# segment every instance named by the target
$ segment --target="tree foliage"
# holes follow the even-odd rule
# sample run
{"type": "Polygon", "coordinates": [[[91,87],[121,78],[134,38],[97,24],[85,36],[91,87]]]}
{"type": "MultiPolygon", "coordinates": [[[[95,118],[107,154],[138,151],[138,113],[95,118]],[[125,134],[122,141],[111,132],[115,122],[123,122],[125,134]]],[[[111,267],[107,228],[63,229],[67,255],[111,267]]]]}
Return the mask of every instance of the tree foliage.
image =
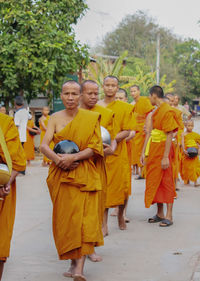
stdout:
{"type": "Polygon", "coordinates": [[[58,94],[62,82],[67,73],[76,72],[80,65],[84,66],[88,61],[88,52],[86,46],[82,46],[75,40],[75,36],[72,25],[77,23],[78,18],[83,14],[87,7],[84,1],[78,0],[7,0],[0,3],[0,96],[5,100],[11,100],[16,95],[23,94],[29,101],[40,93],[45,93],[53,91],[58,94]]]}

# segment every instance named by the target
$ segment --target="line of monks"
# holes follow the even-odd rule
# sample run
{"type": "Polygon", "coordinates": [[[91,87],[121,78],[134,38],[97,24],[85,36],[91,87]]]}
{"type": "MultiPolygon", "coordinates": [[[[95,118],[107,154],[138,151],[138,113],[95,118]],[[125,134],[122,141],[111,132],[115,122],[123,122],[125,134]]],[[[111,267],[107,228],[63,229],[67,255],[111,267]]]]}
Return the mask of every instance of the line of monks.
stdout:
{"type": "MultiPolygon", "coordinates": [[[[103,245],[105,236],[109,235],[108,226],[108,212],[109,208],[117,207],[116,212],[119,230],[126,230],[126,224],[129,220],[126,216],[126,210],[129,197],[131,193],[131,182],[132,166],[139,168],[139,178],[146,177],[145,205],[148,209],[152,204],[157,203],[157,213],[147,221],[153,223],[159,222],[160,227],[167,227],[173,224],[172,212],[174,199],[176,195],[176,182],[180,171],[185,183],[193,180],[197,186],[199,158],[189,159],[187,149],[191,144],[191,138],[196,148],[200,143],[200,136],[192,131],[193,127],[193,121],[186,122],[186,133],[183,125],[182,112],[174,106],[174,97],[170,95],[164,96],[163,89],[159,86],[153,86],[149,92],[149,97],[141,97],[138,85],[132,86],[130,90],[134,100],[134,104],[128,104],[126,91],[119,88],[119,82],[116,76],[107,76],[104,80],[103,90],[105,95],[103,100],[99,100],[99,88],[96,82],[88,80],[79,85],[76,81],[69,81],[62,85],[61,98],[65,109],[55,113],[48,117],[48,111],[42,115],[46,118],[41,118],[40,123],[44,128],[45,133],[41,145],[41,151],[47,157],[44,162],[51,161],[47,181],[48,188],[53,205],[53,233],[58,255],[61,260],[71,260],[70,268],[64,273],[64,277],[71,277],[75,281],[82,281],[87,280],[83,272],[86,255],[93,261],[101,261],[102,259],[95,251],[95,247],[103,245]],[[80,152],[73,154],[56,154],[52,149],[51,145],[67,139],[73,141],[78,145],[80,152]],[[111,145],[102,142],[100,126],[106,127],[111,137],[111,145]],[[163,204],[167,204],[167,211],[165,215],[163,204]],[[188,164],[189,160],[191,170],[186,172],[188,164]]],[[[11,203],[15,204],[14,184],[17,173],[25,169],[25,156],[17,135],[17,131],[11,118],[0,113],[0,124],[3,130],[13,162],[13,169],[14,175],[7,186],[0,188],[0,196],[4,200],[0,200],[0,229],[5,229],[5,233],[0,232],[0,277],[3,270],[3,265],[9,254],[10,242],[14,220],[14,207],[11,211],[11,203]],[[5,227],[4,215],[12,213],[8,226],[5,227]],[[13,141],[18,144],[20,155],[13,145],[13,141]],[[9,237],[5,234],[10,231],[9,237]]],[[[5,161],[3,154],[0,147],[1,158],[5,161]]]]}

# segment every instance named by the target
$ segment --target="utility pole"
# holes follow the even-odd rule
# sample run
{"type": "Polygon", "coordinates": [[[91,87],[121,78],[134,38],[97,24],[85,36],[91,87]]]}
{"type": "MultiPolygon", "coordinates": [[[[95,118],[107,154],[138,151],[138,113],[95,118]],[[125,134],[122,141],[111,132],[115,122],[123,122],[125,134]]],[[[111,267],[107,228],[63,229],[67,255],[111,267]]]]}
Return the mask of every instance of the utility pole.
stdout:
{"type": "Polygon", "coordinates": [[[156,66],[156,80],[158,85],[159,85],[160,79],[160,33],[158,33],[157,36],[157,45],[156,49],[157,53],[156,66]]]}

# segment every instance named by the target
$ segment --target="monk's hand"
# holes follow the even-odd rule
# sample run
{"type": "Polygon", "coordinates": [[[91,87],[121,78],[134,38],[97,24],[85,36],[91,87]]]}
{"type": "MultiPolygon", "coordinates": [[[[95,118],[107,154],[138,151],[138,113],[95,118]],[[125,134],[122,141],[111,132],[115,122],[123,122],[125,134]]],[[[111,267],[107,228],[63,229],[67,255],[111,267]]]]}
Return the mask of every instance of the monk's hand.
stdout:
{"type": "Polygon", "coordinates": [[[115,152],[113,150],[111,146],[111,145],[103,143],[104,156],[111,155],[115,152]]]}
{"type": "Polygon", "coordinates": [[[60,159],[59,159],[58,163],[56,163],[57,166],[65,170],[71,169],[70,168],[71,166],[74,167],[72,164],[76,161],[75,160],[74,154],[57,154],[60,159]]]}
{"type": "Polygon", "coordinates": [[[145,164],[145,153],[142,153],[140,159],[140,161],[143,167],[145,164]]]}
{"type": "Polygon", "coordinates": [[[67,169],[69,170],[73,170],[77,168],[80,163],[81,162],[75,161],[77,162],[73,162],[72,165],[67,169]]]}
{"type": "Polygon", "coordinates": [[[186,156],[189,157],[189,155],[187,151],[187,150],[184,149],[183,151],[186,156]]]}
{"type": "Polygon", "coordinates": [[[0,197],[4,197],[8,195],[10,192],[10,188],[11,188],[10,184],[6,184],[8,185],[0,186],[0,197]]]}
{"type": "Polygon", "coordinates": [[[161,162],[161,166],[163,170],[167,170],[165,169],[169,168],[169,158],[167,157],[163,157],[162,161],[161,162]]]}

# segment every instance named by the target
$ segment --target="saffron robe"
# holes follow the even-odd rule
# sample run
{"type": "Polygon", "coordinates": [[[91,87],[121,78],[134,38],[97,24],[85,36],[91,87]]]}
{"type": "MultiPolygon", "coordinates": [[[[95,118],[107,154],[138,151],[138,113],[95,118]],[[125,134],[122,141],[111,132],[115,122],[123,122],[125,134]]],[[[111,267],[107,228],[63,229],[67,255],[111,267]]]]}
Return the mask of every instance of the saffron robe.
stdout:
{"type": "MultiPolygon", "coordinates": [[[[28,128],[27,131],[27,135],[26,139],[27,139],[25,143],[24,144],[24,150],[26,155],[26,159],[29,160],[33,160],[35,159],[35,155],[34,146],[35,148],[34,141],[34,136],[30,135],[28,128]]],[[[28,120],[27,127],[33,128],[34,127],[34,123],[33,120],[28,120]]]]}
{"type": "MultiPolygon", "coordinates": [[[[100,125],[107,129],[110,134],[111,140],[114,140],[116,135],[115,131],[115,127],[114,112],[107,108],[105,108],[97,104],[92,108],[90,109],[91,111],[100,113],[101,117],[100,121],[100,125]]],[[[102,192],[99,192],[99,193],[100,199],[99,197],[100,205],[100,214],[102,222],[103,222],[103,217],[105,209],[106,203],[107,183],[107,178],[106,167],[105,158],[103,158],[102,161],[96,161],[96,166],[99,174],[100,174],[102,186],[102,192]]]]}
{"type": "MultiPolygon", "coordinates": [[[[125,139],[119,143],[118,142],[117,148],[113,154],[106,157],[107,182],[107,191],[106,208],[109,208],[121,205],[123,205],[125,201],[128,197],[130,181],[129,168],[127,149],[126,145],[126,141],[125,139]]],[[[132,128],[131,124],[132,116],[129,105],[124,102],[116,100],[107,105],[106,109],[107,108],[111,109],[115,113],[116,127],[116,133],[126,130],[131,130],[132,128]]]]}
{"type": "MultiPolygon", "coordinates": [[[[41,124],[42,123],[39,123],[41,132],[40,137],[40,146],[42,143],[43,139],[46,132],[41,124]]],[[[49,114],[44,121],[43,121],[46,127],[48,126],[48,122],[50,118],[49,114]]],[[[49,159],[44,155],[43,158],[43,162],[50,163],[51,163],[51,160],[49,159]]],[[[52,141],[49,146],[53,151],[54,146],[54,142],[52,141]]]]}
{"type": "MultiPolygon", "coordinates": [[[[11,186],[10,192],[8,196],[4,197],[4,201],[0,200],[0,260],[5,261],[7,257],[9,257],[10,248],[10,244],[12,236],[14,221],[15,217],[16,197],[16,182],[14,181],[11,186]]],[[[13,118],[10,117],[4,114],[0,113],[0,126],[3,132],[6,144],[11,157],[12,163],[12,168],[17,171],[24,171],[26,167],[26,159],[25,154],[20,141],[19,136],[18,130],[14,123],[13,118]]],[[[4,155],[0,144],[0,158],[4,164],[6,162],[4,155]]]]}
{"type": "MultiPolygon", "coordinates": [[[[165,145],[166,141],[162,141],[160,142],[150,142],[149,154],[147,159],[146,174],[146,179],[145,202],[145,207],[149,208],[151,204],[156,203],[173,203],[174,198],[176,195],[175,191],[175,187],[173,177],[172,164],[172,152],[173,154],[172,145],[169,155],[170,167],[164,171],[161,166],[161,161],[164,155],[165,145]]],[[[179,128],[174,118],[174,113],[171,107],[167,103],[162,103],[155,111],[152,117],[153,129],[157,129],[162,131],[165,133],[175,131],[179,128]]]]}
{"type": "MultiPolygon", "coordinates": [[[[187,182],[190,181],[196,182],[198,178],[200,175],[200,163],[199,156],[193,157],[195,158],[190,158],[183,153],[182,152],[182,156],[181,175],[182,179],[187,182]]],[[[198,133],[194,132],[189,132],[191,133],[187,133],[184,137],[184,143],[186,151],[188,147],[196,147],[198,150],[198,145],[200,145],[200,136],[198,133]],[[194,145],[190,145],[193,141],[194,145]]]]}
{"type": "MultiPolygon", "coordinates": [[[[101,223],[99,215],[99,198],[98,194],[102,189],[100,177],[94,162],[94,157],[81,161],[78,167],[71,171],[66,171],[58,167],[53,162],[50,167],[47,182],[53,205],[53,233],[56,246],[60,259],[77,259],[84,255],[92,254],[94,250],[94,246],[103,245],[103,237],[101,227],[101,223]]],[[[75,142],[81,151],[87,148],[91,148],[95,154],[95,158],[99,157],[103,158],[103,148],[100,129],[100,114],[83,109],[79,109],[77,114],[71,122],[66,125],[66,127],[54,135],[54,142],[57,143],[63,140],[70,140],[75,142]]]]}
{"type": "Polygon", "coordinates": [[[151,103],[148,97],[141,96],[135,104],[134,107],[134,114],[136,121],[137,124],[136,135],[135,135],[133,143],[134,143],[133,147],[132,156],[132,161],[133,165],[137,165],[138,167],[142,167],[140,160],[143,147],[145,139],[145,134],[144,129],[145,121],[147,116],[154,108],[151,103]]]}

